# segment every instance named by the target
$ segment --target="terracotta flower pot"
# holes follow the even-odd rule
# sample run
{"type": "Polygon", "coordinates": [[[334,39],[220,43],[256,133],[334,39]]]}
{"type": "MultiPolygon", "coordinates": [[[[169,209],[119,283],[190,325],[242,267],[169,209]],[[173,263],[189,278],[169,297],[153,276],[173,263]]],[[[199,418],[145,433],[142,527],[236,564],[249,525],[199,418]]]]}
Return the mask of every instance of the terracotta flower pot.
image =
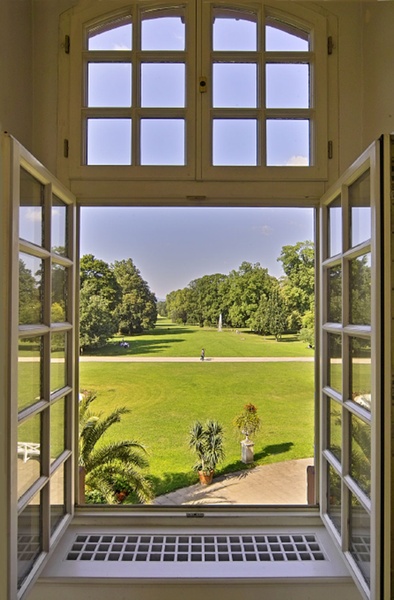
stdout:
{"type": "Polygon", "coordinates": [[[206,485],[210,485],[212,482],[214,472],[213,471],[207,472],[200,471],[198,472],[199,474],[200,484],[206,486],[206,485]]]}

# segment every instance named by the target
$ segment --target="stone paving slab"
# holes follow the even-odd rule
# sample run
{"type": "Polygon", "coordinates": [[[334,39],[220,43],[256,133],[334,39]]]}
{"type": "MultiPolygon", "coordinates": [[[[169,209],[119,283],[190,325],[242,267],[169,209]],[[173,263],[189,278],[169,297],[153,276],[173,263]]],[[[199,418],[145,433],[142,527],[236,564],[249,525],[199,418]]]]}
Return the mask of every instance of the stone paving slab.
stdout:
{"type": "Polygon", "coordinates": [[[215,505],[232,505],[236,504],[259,505],[280,505],[284,504],[307,505],[307,467],[314,464],[313,458],[306,458],[297,460],[285,461],[268,465],[258,466],[251,469],[225,475],[215,478],[210,486],[202,487],[199,483],[158,497],[154,500],[153,504],[162,506],[210,504],[215,505]]]}

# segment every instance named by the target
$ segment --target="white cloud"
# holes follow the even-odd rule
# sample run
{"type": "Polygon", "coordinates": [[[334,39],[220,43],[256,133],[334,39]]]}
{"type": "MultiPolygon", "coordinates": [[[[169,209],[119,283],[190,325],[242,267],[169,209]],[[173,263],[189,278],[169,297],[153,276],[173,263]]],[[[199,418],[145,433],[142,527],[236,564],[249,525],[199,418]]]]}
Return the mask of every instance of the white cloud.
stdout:
{"type": "Polygon", "coordinates": [[[309,166],[309,161],[307,157],[298,155],[296,155],[291,157],[288,161],[286,166],[309,166]]]}
{"type": "Polygon", "coordinates": [[[252,229],[256,230],[264,236],[270,236],[273,232],[273,228],[268,225],[258,225],[260,226],[256,226],[252,229]]]}

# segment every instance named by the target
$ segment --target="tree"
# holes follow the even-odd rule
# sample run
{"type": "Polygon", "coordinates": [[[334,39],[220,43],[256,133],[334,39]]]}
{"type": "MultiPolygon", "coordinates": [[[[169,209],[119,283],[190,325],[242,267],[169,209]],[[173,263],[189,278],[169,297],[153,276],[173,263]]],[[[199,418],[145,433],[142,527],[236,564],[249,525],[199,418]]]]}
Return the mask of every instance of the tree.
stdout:
{"type": "Polygon", "coordinates": [[[86,281],[80,293],[80,345],[82,349],[103,347],[111,336],[117,331],[116,323],[110,309],[109,301],[99,295],[93,294],[91,283],[86,281]]]}
{"type": "Polygon", "coordinates": [[[188,286],[190,291],[188,295],[188,323],[197,323],[201,326],[217,325],[219,316],[222,311],[222,284],[226,278],[223,274],[213,274],[211,275],[206,275],[198,279],[192,281],[188,286]]]}
{"type": "Polygon", "coordinates": [[[19,324],[30,324],[40,322],[42,308],[41,299],[41,285],[35,278],[22,259],[19,259],[19,324]]]}
{"type": "Polygon", "coordinates": [[[117,284],[121,292],[121,300],[114,312],[119,324],[119,331],[124,334],[128,334],[139,333],[147,329],[154,328],[157,320],[157,301],[155,295],[151,291],[147,282],[141,276],[140,272],[135,266],[131,258],[120,261],[115,261],[113,269],[117,284]]]}
{"type": "Polygon", "coordinates": [[[314,244],[310,241],[298,242],[294,245],[289,245],[283,246],[280,256],[278,259],[281,263],[286,276],[282,283],[282,289],[288,311],[288,315],[291,316],[291,320],[288,324],[288,328],[300,327],[301,319],[306,311],[313,309],[314,299],[315,266],[314,261],[314,244]]]}
{"type": "Polygon", "coordinates": [[[121,440],[110,443],[103,443],[102,440],[109,428],[120,422],[122,415],[127,414],[131,411],[125,407],[116,408],[106,416],[99,412],[92,411],[91,405],[97,396],[91,392],[84,392],[79,407],[79,465],[84,476],[86,488],[107,503],[112,504],[120,502],[118,492],[125,491],[119,489],[119,485],[126,486],[138,499],[142,503],[148,503],[153,497],[151,484],[142,471],[148,466],[145,447],[139,442],[134,440],[121,440]]]}
{"type": "Polygon", "coordinates": [[[87,254],[82,257],[80,263],[80,286],[82,290],[88,282],[91,295],[99,296],[107,301],[109,310],[113,312],[120,300],[121,292],[113,268],[104,261],[96,258],[91,254],[87,254]]]}
{"type": "Polygon", "coordinates": [[[286,328],[286,309],[284,301],[281,293],[279,287],[275,287],[272,291],[268,301],[268,320],[269,330],[271,334],[275,336],[277,342],[281,337],[286,328]]]}
{"type": "Polygon", "coordinates": [[[261,267],[260,263],[252,264],[244,261],[240,266],[238,271],[230,271],[224,291],[224,305],[229,323],[232,327],[253,327],[253,318],[260,304],[262,297],[267,298],[269,294],[275,279],[270,276],[267,269],[261,267]]]}

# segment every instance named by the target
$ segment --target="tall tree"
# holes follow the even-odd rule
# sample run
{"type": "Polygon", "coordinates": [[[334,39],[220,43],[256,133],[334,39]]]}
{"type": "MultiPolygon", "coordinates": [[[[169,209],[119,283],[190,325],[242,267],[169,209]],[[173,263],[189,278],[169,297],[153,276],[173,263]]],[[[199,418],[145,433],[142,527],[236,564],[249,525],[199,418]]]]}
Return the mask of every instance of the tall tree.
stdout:
{"type": "Polygon", "coordinates": [[[114,272],[113,268],[103,260],[97,258],[91,254],[85,254],[80,261],[80,284],[81,290],[89,281],[89,288],[92,294],[99,296],[108,302],[109,310],[113,312],[120,300],[121,291],[114,272]]]}
{"type": "Polygon", "coordinates": [[[80,345],[82,349],[97,348],[104,346],[112,335],[116,332],[117,328],[116,322],[110,310],[110,305],[108,301],[99,295],[94,294],[94,286],[88,280],[80,291],[80,345]]]}
{"type": "Polygon", "coordinates": [[[131,258],[120,261],[115,261],[113,269],[114,274],[121,293],[121,300],[114,313],[119,323],[119,332],[126,334],[139,333],[143,331],[154,327],[157,320],[157,301],[155,295],[150,289],[148,284],[142,277],[139,271],[134,264],[131,258]]]}
{"type": "Polygon", "coordinates": [[[283,293],[291,320],[288,324],[289,329],[300,328],[302,317],[308,310],[313,310],[314,298],[315,267],[314,260],[314,244],[310,241],[305,241],[290,245],[283,246],[278,261],[282,263],[282,266],[285,273],[285,278],[282,283],[282,289],[283,293]]]}
{"type": "Polygon", "coordinates": [[[270,292],[275,279],[268,274],[268,269],[262,267],[258,262],[254,264],[244,261],[237,271],[233,270],[229,274],[224,295],[226,312],[229,323],[233,327],[251,327],[253,322],[253,318],[259,306],[262,297],[267,298],[270,292]]]}
{"type": "Polygon", "coordinates": [[[278,286],[273,288],[268,301],[268,324],[270,333],[275,336],[277,341],[280,339],[286,328],[286,309],[284,299],[278,286]]]}

